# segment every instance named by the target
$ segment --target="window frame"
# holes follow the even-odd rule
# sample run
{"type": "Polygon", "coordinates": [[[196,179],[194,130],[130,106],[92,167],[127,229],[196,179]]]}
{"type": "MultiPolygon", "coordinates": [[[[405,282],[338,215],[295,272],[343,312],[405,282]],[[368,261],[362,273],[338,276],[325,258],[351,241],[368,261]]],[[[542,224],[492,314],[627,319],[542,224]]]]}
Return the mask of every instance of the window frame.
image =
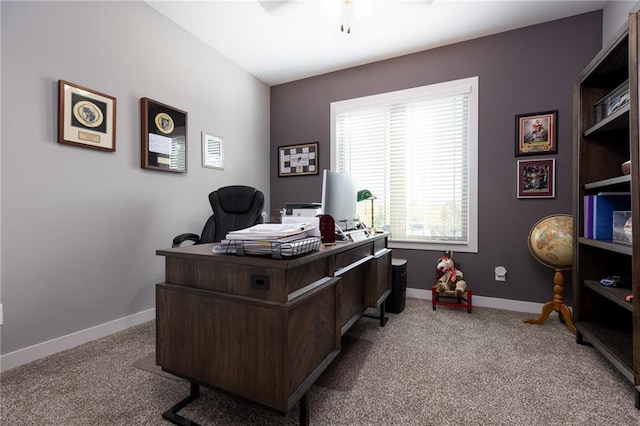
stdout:
{"type": "Polygon", "coordinates": [[[424,98],[457,92],[464,88],[469,88],[469,114],[468,177],[468,242],[461,242],[443,241],[442,243],[436,242],[421,242],[389,241],[389,248],[425,250],[436,250],[440,251],[450,249],[460,252],[478,253],[478,128],[479,80],[478,76],[378,94],[332,102],[330,106],[330,169],[335,171],[337,166],[336,133],[336,118],[338,114],[361,108],[372,107],[397,103],[405,103],[424,98]]]}

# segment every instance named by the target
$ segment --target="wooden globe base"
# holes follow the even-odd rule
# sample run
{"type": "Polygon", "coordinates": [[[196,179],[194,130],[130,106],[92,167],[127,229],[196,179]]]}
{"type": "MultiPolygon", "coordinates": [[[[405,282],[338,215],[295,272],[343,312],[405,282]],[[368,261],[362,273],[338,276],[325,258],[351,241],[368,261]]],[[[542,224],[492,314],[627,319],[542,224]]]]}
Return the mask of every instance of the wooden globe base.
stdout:
{"type": "Polygon", "coordinates": [[[573,324],[570,310],[568,308],[564,303],[563,296],[563,288],[564,280],[562,272],[560,270],[556,270],[554,277],[554,297],[553,301],[544,304],[540,316],[534,319],[530,319],[524,320],[525,323],[532,324],[541,324],[545,322],[553,311],[559,312],[567,327],[573,334],[576,334],[576,330],[573,324]]]}

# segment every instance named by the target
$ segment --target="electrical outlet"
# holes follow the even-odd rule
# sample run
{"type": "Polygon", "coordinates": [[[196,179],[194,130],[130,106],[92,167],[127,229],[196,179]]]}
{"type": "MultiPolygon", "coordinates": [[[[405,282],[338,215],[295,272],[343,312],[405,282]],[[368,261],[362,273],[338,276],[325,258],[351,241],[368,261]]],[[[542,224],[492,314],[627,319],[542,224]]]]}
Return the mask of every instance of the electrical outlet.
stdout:
{"type": "Polygon", "coordinates": [[[3,325],[3,306],[4,305],[0,304],[0,326],[3,325]]]}
{"type": "Polygon", "coordinates": [[[494,270],[495,277],[495,281],[505,282],[506,280],[506,273],[507,273],[506,269],[502,266],[496,266],[494,270]]]}

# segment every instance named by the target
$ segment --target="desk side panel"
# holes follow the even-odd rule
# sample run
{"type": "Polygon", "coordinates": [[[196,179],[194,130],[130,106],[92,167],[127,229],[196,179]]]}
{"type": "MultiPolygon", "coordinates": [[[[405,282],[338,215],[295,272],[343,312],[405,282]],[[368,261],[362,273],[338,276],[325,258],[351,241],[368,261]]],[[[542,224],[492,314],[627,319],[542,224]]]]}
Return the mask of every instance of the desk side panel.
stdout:
{"type": "Polygon", "coordinates": [[[377,308],[386,298],[391,293],[392,277],[392,250],[384,249],[377,253],[371,263],[371,267],[369,270],[371,276],[367,278],[366,293],[366,302],[368,307],[377,308]]]}
{"type": "Polygon", "coordinates": [[[363,264],[341,275],[341,280],[339,284],[340,288],[340,305],[341,328],[343,335],[360,317],[366,308],[365,303],[365,284],[367,276],[367,269],[371,267],[367,264],[363,264]]]}
{"type": "MultiPolygon", "coordinates": [[[[285,362],[289,374],[287,386],[289,395],[293,394],[316,369],[321,363],[335,351],[339,350],[340,338],[336,324],[338,306],[337,293],[337,283],[341,279],[335,278],[326,285],[301,301],[290,305],[287,316],[287,358],[285,362]]],[[[307,383],[306,388],[310,387],[312,383],[307,383]]]]}
{"type": "Polygon", "coordinates": [[[284,311],[272,305],[246,304],[228,297],[220,298],[211,292],[159,283],[156,288],[157,299],[156,326],[156,362],[164,369],[185,378],[230,392],[283,412],[287,411],[284,381],[283,349],[284,333],[284,311]]]}

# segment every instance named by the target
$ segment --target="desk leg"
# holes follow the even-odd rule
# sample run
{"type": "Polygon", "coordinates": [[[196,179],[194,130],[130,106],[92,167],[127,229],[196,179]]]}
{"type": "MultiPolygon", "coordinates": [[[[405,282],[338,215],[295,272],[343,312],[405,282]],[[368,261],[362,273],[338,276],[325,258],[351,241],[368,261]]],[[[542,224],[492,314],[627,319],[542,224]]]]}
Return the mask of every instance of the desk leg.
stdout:
{"type": "Polygon", "coordinates": [[[162,417],[172,423],[181,426],[201,426],[198,424],[176,413],[199,397],[200,393],[200,389],[198,384],[191,383],[191,391],[189,396],[178,403],[162,414],[162,417]]]}
{"type": "Polygon", "coordinates": [[[386,302],[386,300],[380,304],[380,326],[383,327],[385,326],[388,319],[385,314],[386,314],[385,306],[386,302]]]}
{"type": "Polygon", "coordinates": [[[299,402],[300,406],[299,417],[299,425],[302,426],[307,426],[309,423],[309,405],[307,396],[306,392],[302,397],[299,402]]]}
{"type": "Polygon", "coordinates": [[[385,307],[385,303],[384,301],[380,304],[379,311],[379,315],[377,316],[373,315],[365,314],[363,316],[368,318],[379,319],[380,321],[380,326],[383,327],[385,326],[388,319],[389,318],[384,315],[386,314],[385,307]]]}

